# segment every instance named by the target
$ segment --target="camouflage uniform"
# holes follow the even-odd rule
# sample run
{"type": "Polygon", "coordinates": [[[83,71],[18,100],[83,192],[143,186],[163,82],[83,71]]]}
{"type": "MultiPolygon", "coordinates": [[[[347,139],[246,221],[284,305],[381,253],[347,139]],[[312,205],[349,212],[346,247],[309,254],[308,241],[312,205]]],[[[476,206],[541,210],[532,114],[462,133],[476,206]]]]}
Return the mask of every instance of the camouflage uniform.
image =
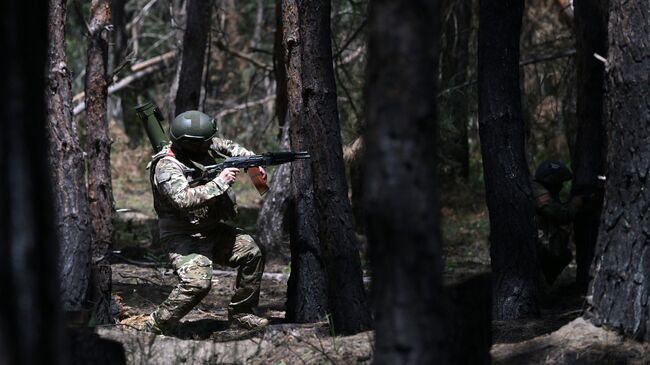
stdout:
{"type": "MultiPolygon", "coordinates": [[[[170,251],[169,256],[180,282],[173,290],[165,301],[153,312],[150,318],[152,328],[164,331],[171,328],[208,294],[211,286],[212,262],[233,267],[239,267],[235,287],[235,293],[229,305],[229,314],[248,313],[258,304],[260,285],[264,264],[264,255],[251,236],[238,229],[225,224],[221,221],[230,218],[236,213],[236,206],[232,192],[228,184],[218,177],[202,186],[190,187],[188,183],[199,176],[190,171],[191,162],[174,154],[169,146],[153,157],[150,176],[154,198],[154,206],[159,218],[159,227],[161,243],[166,244],[170,251]]],[[[254,154],[231,141],[214,137],[212,148],[227,156],[241,156],[254,154]]],[[[198,163],[214,163],[210,159],[198,163]]]]}
{"type": "Polygon", "coordinates": [[[562,203],[559,197],[559,193],[553,193],[547,189],[544,185],[537,181],[532,181],[532,187],[536,210],[536,222],[538,230],[538,251],[540,258],[541,267],[546,279],[547,283],[551,284],[572,259],[572,253],[568,246],[570,235],[570,231],[566,228],[574,219],[576,208],[570,203],[562,203]]]}

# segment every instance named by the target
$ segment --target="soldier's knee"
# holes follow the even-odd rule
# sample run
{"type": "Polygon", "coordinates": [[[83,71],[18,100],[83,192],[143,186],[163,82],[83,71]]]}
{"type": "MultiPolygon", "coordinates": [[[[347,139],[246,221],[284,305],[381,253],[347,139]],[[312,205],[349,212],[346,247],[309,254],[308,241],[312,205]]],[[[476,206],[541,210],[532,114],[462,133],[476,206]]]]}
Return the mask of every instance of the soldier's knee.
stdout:
{"type": "Polygon", "coordinates": [[[197,294],[207,294],[211,287],[212,271],[212,261],[206,257],[201,255],[197,255],[180,267],[177,272],[181,280],[182,285],[186,287],[186,289],[197,294]]]}
{"type": "Polygon", "coordinates": [[[198,280],[191,282],[191,284],[195,289],[196,292],[200,294],[206,294],[210,291],[211,287],[211,280],[207,279],[201,279],[203,280],[198,280]]]}
{"type": "Polygon", "coordinates": [[[258,260],[263,260],[265,256],[265,254],[261,247],[254,241],[251,236],[250,240],[249,251],[249,256],[251,259],[258,260]]]}

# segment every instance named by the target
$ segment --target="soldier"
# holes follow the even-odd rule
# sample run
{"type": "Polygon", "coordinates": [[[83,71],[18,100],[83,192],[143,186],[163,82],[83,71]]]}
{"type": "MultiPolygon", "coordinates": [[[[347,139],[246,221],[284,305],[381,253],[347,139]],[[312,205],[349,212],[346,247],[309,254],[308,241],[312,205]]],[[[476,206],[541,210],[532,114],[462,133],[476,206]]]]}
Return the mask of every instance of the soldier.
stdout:
{"type": "MultiPolygon", "coordinates": [[[[234,325],[250,329],[265,327],[269,320],[253,315],[253,309],[258,303],[261,279],[264,266],[264,255],[251,236],[222,222],[236,215],[236,205],[231,185],[235,182],[239,169],[227,168],[216,178],[202,185],[191,187],[190,182],[199,176],[201,165],[214,163],[213,153],[231,156],[243,156],[254,154],[231,141],[215,137],[217,130],[215,121],[207,115],[198,111],[186,111],[172,121],[169,133],[171,144],[153,157],[150,167],[150,177],[154,199],[154,206],[158,216],[161,243],[166,244],[169,249],[169,258],[180,280],[167,299],[148,317],[144,327],[154,333],[170,333],[180,320],[207,295],[211,287],[212,262],[238,268],[235,291],[228,308],[229,321],[234,325]]],[[[260,168],[264,178],[267,174],[260,168]]]]}
{"type": "Polygon", "coordinates": [[[536,220],[538,231],[538,251],[542,272],[547,283],[551,285],[572,259],[572,254],[568,245],[570,234],[566,226],[572,223],[576,211],[582,203],[581,195],[572,196],[568,203],[563,203],[560,199],[560,195],[564,182],[571,180],[573,176],[570,170],[559,161],[548,160],[539,165],[536,171],[532,186],[536,210],[536,220]]]}

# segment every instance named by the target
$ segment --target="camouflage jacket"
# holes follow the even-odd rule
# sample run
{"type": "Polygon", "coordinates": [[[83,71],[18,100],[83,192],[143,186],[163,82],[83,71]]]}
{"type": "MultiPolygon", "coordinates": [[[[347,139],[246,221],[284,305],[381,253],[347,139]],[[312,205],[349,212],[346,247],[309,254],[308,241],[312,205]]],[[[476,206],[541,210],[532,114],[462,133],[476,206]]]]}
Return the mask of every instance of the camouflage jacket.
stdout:
{"type": "MultiPolygon", "coordinates": [[[[234,194],[227,183],[218,177],[202,185],[190,187],[189,182],[198,177],[198,173],[191,169],[189,161],[185,160],[180,156],[176,156],[169,145],[152,157],[150,168],[150,178],[154,200],[154,207],[159,218],[159,228],[161,238],[178,233],[189,234],[204,233],[208,231],[218,222],[233,217],[236,211],[236,206],[234,194]]],[[[244,156],[254,154],[232,141],[219,138],[213,138],[212,149],[226,156],[244,156]]],[[[196,161],[201,163],[214,164],[213,160],[206,156],[206,161],[196,161]]]]}
{"type": "Polygon", "coordinates": [[[536,211],[536,222],[538,230],[538,236],[542,244],[546,243],[550,240],[554,239],[554,236],[563,236],[562,240],[568,239],[568,231],[561,227],[570,224],[574,219],[576,208],[570,203],[562,203],[559,196],[553,194],[539,182],[533,181],[531,185],[533,193],[536,211]]]}

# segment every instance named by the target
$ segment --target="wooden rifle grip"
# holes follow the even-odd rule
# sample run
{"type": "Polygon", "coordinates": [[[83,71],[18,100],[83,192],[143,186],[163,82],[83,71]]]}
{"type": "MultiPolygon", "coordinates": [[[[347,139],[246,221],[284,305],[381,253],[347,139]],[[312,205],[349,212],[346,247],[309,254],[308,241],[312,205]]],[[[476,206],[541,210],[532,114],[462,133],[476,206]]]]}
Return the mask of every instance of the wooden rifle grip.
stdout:
{"type": "Polygon", "coordinates": [[[259,168],[260,167],[252,167],[247,169],[247,172],[251,180],[255,187],[262,196],[269,190],[269,186],[267,185],[265,180],[259,168]]]}

